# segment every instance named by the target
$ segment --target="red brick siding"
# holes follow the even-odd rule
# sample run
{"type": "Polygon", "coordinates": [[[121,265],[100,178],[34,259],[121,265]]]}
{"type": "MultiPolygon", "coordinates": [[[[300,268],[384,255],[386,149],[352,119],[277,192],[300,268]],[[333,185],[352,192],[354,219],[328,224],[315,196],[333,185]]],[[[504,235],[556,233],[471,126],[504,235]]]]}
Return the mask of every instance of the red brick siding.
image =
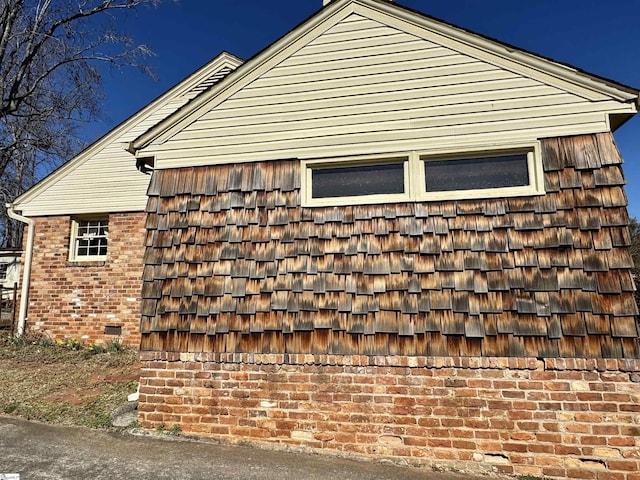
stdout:
{"type": "Polygon", "coordinates": [[[358,356],[142,352],[143,366],[140,394],[140,422],[146,428],[179,424],[184,432],[235,442],[248,440],[255,443],[313,448],[364,456],[391,457],[425,465],[523,475],[610,480],[638,480],[640,473],[640,360],[497,358],[372,357],[358,356]]]}
{"type": "Polygon", "coordinates": [[[42,333],[54,339],[66,339],[75,338],[87,343],[105,343],[116,338],[120,338],[125,344],[137,347],[140,341],[139,326],[140,299],[145,217],[144,212],[109,214],[109,240],[107,261],[101,262],[68,262],[71,227],[71,216],[35,217],[35,239],[28,310],[27,331],[31,333],[42,333]],[[122,336],[116,337],[104,334],[105,326],[122,326],[122,336]]]}

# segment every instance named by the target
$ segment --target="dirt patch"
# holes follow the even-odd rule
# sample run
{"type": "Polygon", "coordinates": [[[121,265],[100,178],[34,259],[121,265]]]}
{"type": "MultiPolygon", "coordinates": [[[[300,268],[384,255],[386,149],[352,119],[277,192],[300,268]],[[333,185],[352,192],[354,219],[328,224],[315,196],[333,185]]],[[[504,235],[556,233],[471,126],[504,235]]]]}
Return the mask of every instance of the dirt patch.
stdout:
{"type": "Polygon", "coordinates": [[[101,353],[97,353],[84,349],[71,350],[67,347],[40,340],[16,342],[4,337],[0,341],[0,413],[52,423],[71,425],[82,425],[97,428],[109,428],[111,412],[127,401],[127,395],[136,391],[140,368],[138,352],[129,350],[101,353]]]}

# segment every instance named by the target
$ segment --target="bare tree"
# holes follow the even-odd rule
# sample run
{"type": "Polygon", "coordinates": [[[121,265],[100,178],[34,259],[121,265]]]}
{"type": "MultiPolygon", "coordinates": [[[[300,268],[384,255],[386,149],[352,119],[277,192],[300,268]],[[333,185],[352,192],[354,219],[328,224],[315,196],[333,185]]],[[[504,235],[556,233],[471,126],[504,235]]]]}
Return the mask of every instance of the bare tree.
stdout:
{"type": "Polygon", "coordinates": [[[82,122],[95,118],[101,104],[101,77],[98,66],[104,63],[114,68],[133,66],[150,73],[144,63],[151,52],[143,45],[136,45],[130,36],[118,30],[118,12],[131,10],[143,4],[156,4],[161,0],[0,0],[0,246],[19,246],[21,229],[7,220],[4,204],[31,187],[38,178],[54,169],[80,149],[82,145],[77,136],[77,129],[82,122]]]}

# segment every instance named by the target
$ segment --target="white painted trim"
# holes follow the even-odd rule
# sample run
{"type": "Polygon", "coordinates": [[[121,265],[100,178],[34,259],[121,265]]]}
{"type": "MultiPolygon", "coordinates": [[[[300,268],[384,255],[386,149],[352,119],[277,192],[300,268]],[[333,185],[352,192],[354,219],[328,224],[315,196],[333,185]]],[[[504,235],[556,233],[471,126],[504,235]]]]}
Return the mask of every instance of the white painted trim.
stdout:
{"type": "Polygon", "coordinates": [[[107,259],[109,247],[108,236],[108,231],[107,234],[107,254],[103,255],[94,255],[78,256],[77,251],[78,227],[80,221],[107,221],[107,228],[109,225],[109,214],[97,214],[95,215],[85,215],[72,218],[71,223],[71,230],[69,250],[68,261],[73,263],[92,262],[101,262],[107,259]]]}
{"type": "Polygon", "coordinates": [[[411,201],[411,193],[412,189],[409,160],[410,156],[405,152],[404,154],[377,155],[369,155],[311,160],[305,160],[301,161],[302,180],[301,185],[301,198],[302,206],[327,206],[361,204],[373,204],[403,202],[411,201]],[[405,194],[384,194],[334,197],[326,198],[313,198],[312,171],[316,169],[335,167],[346,167],[370,165],[397,164],[403,163],[404,183],[405,194]]]}
{"type": "Polygon", "coordinates": [[[450,149],[437,152],[418,153],[418,161],[417,168],[413,173],[417,180],[419,187],[415,198],[419,201],[465,200],[470,199],[496,198],[520,196],[545,195],[540,142],[533,144],[495,146],[491,148],[479,147],[471,148],[464,151],[450,149]],[[458,160],[483,157],[496,157],[513,154],[522,154],[527,153],[529,185],[525,186],[479,189],[433,192],[426,192],[426,179],[423,164],[429,158],[436,158],[440,160],[458,160]]]}

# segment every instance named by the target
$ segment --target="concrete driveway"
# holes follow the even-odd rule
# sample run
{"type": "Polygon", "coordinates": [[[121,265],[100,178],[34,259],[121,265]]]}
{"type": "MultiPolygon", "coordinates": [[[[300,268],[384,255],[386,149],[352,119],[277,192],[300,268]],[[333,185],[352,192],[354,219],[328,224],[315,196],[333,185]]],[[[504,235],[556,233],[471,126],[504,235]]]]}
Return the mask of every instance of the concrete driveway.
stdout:
{"type": "Polygon", "coordinates": [[[20,480],[43,479],[110,479],[154,479],[195,479],[256,480],[270,479],[287,480],[323,480],[328,479],[351,480],[472,480],[469,476],[428,472],[423,470],[309,454],[288,453],[194,441],[164,439],[150,436],[138,436],[72,427],[52,426],[9,417],[0,417],[0,474],[20,473],[20,480]]]}

